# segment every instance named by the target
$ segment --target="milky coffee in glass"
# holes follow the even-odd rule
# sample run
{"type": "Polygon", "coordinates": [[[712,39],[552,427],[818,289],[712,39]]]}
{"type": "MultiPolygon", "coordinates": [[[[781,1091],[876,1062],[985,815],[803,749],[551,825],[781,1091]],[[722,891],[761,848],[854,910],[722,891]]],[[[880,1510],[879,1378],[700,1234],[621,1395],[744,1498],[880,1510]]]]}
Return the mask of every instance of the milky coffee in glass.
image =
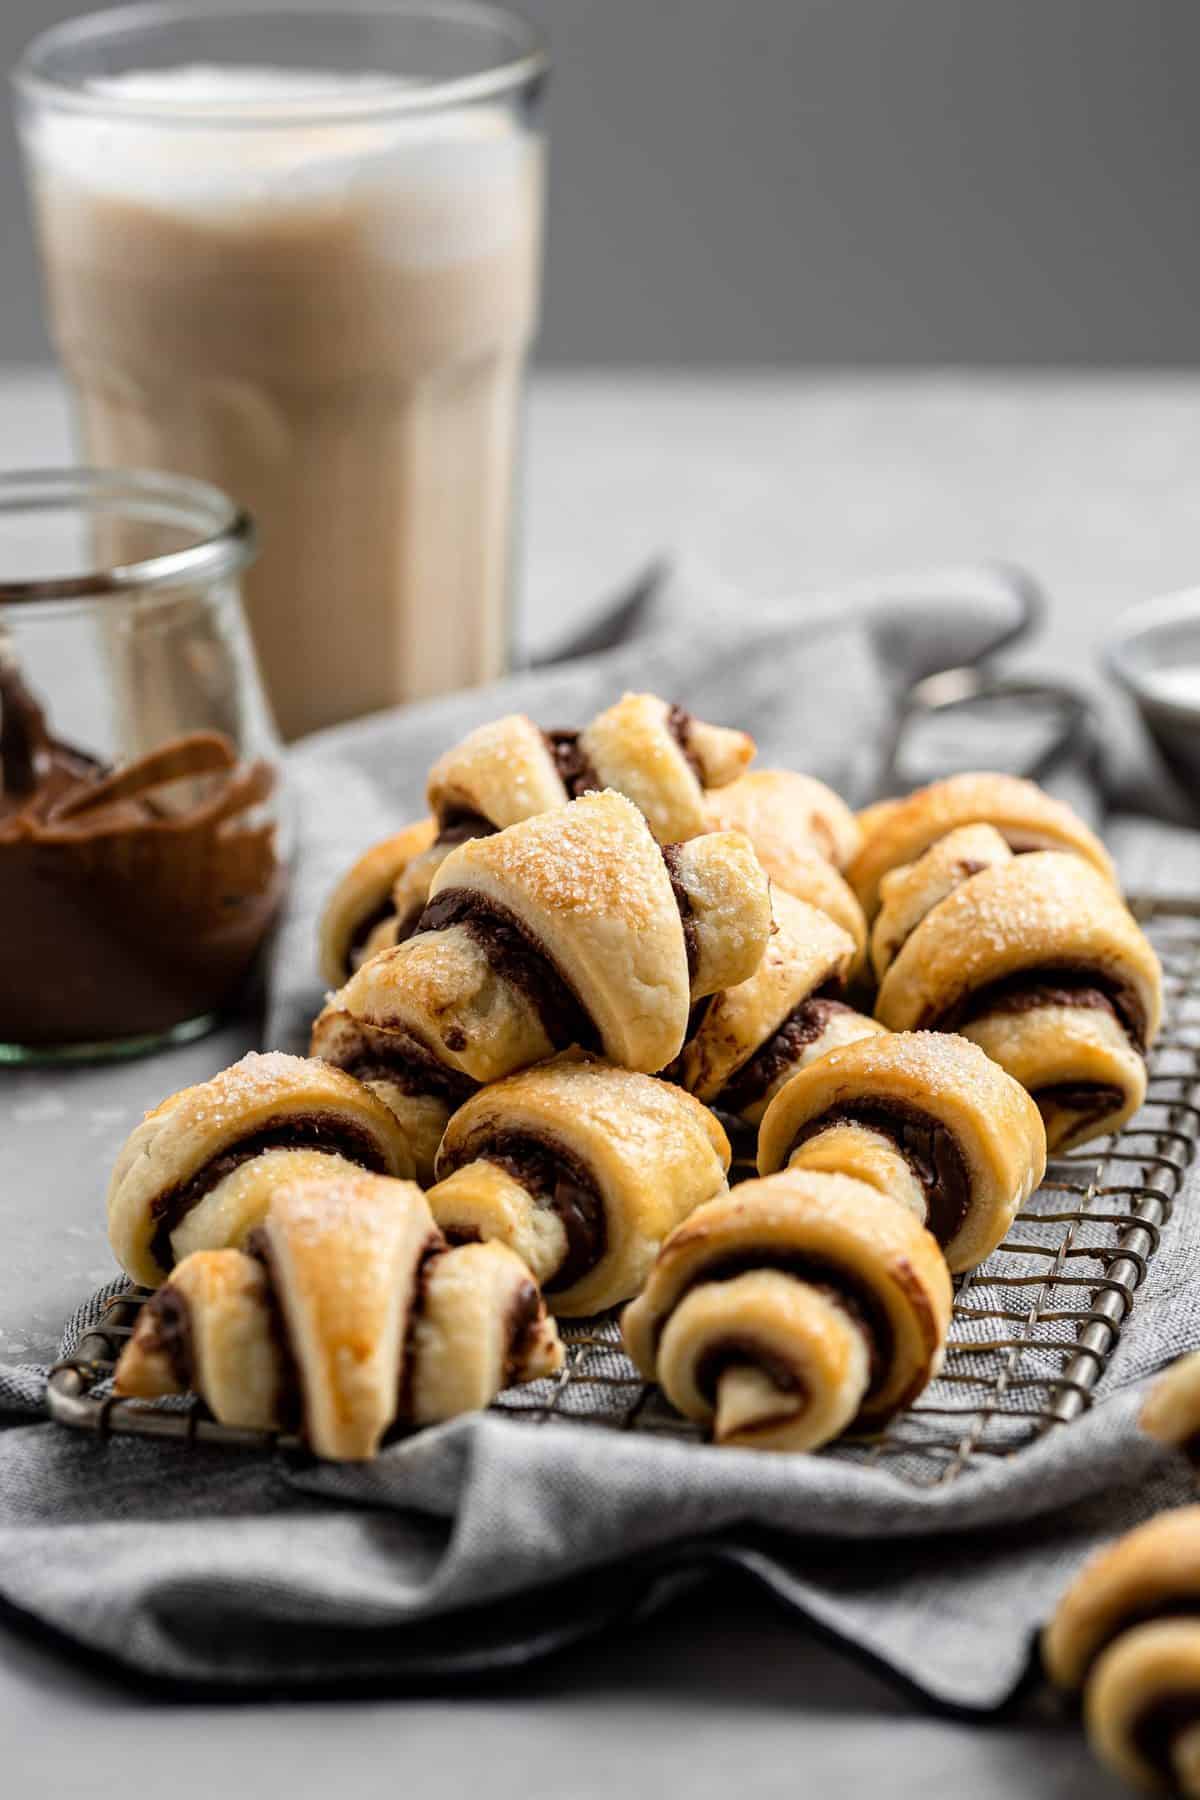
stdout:
{"type": "Polygon", "coordinates": [[[263,550],[247,586],[251,623],[280,726],[288,737],[394,703],[488,680],[503,670],[507,646],[514,476],[522,371],[537,312],[543,147],[526,109],[501,96],[410,110],[408,85],[385,73],[180,64],[92,78],[88,110],[26,103],[21,117],[55,341],[74,388],[85,452],[94,463],[178,470],[213,481],[254,513],[263,550]]]}

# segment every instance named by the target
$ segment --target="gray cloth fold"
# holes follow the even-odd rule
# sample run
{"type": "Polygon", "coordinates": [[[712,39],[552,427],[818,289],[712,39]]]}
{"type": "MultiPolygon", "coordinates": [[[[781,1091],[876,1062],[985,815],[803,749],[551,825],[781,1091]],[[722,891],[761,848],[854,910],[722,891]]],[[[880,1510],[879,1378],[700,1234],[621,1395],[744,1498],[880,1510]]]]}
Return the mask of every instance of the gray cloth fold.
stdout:
{"type": "MultiPolygon", "coordinates": [[[[40,1405],[45,1371],[0,1369],[0,1406],[13,1420],[0,1435],[0,1592],[9,1607],[141,1676],[220,1691],[349,1681],[424,1682],[506,1667],[555,1650],[669,1591],[683,1573],[726,1561],[941,1704],[984,1711],[1002,1705],[1022,1680],[1035,1628],[1065,1580],[1096,1542],[1189,1493],[1184,1469],[1136,1434],[1140,1383],[1179,1350],[1200,1344],[1200,1179],[1189,1173],[1091,1412],[1009,1457],[988,1456],[952,1481],[912,1486],[902,1464],[858,1456],[777,1456],[716,1450],[671,1434],[560,1420],[541,1426],[496,1411],[396,1441],[368,1467],[334,1468],[298,1458],[78,1437],[27,1416],[40,1405]]],[[[428,762],[471,725],[509,709],[527,710],[548,726],[582,721],[627,685],[661,689],[707,717],[752,728],[764,762],[805,767],[859,800],[868,797],[897,691],[894,644],[902,641],[915,669],[938,661],[944,617],[935,609],[890,638],[860,609],[832,608],[803,624],[790,614],[689,627],[685,583],[656,599],[661,632],[552,668],[321,735],[293,751],[290,776],[300,844],[292,906],[276,952],[266,1037],[273,1046],[302,1049],[320,994],[314,973],[314,919],[331,883],[366,844],[417,814],[428,762]]],[[[1143,892],[1200,892],[1200,842],[1193,834],[1129,816],[1113,823],[1112,840],[1130,884],[1143,892]]],[[[96,1314],[94,1298],[70,1327],[67,1348],[96,1314]]]]}

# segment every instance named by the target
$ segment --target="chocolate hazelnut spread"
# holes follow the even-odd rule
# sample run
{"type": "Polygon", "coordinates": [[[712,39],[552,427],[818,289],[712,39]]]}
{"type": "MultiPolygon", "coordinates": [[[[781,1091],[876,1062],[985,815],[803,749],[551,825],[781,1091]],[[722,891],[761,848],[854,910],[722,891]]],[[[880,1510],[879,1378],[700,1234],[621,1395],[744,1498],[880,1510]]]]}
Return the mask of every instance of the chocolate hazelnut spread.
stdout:
{"type": "Polygon", "coordinates": [[[1136,1050],[1144,1053],[1146,1046],[1146,1021],[1143,1005],[1134,987],[1095,967],[1037,966],[1019,971],[959,997],[948,1008],[932,1009],[918,1022],[921,1029],[952,1031],[991,1012],[1020,1012],[1046,1006],[1099,1007],[1115,1015],[1136,1050]]]}
{"type": "Polygon", "coordinates": [[[113,769],[51,734],[41,707],[14,669],[0,665],[0,1041],[47,1049],[153,1035],[222,1008],[236,998],[276,920],[285,880],[273,825],[261,813],[276,784],[266,763],[241,763],[229,738],[212,731],[180,736],[123,768],[113,769]]]}
{"type": "Polygon", "coordinates": [[[570,798],[577,798],[586,792],[599,790],[603,785],[581,744],[581,733],[577,730],[560,729],[543,732],[543,736],[560,778],[570,798]]]}
{"type": "Polygon", "coordinates": [[[953,1135],[940,1121],[895,1099],[850,1102],[833,1108],[800,1128],[788,1154],[810,1139],[838,1123],[851,1123],[888,1137],[906,1159],[924,1190],[927,1210],[926,1226],[942,1247],[951,1242],[966,1216],[970,1195],[970,1178],[961,1148],[953,1135]]]}
{"type": "Polygon", "coordinates": [[[762,1371],[778,1391],[794,1396],[794,1407],[776,1417],[757,1420],[755,1430],[766,1430],[805,1409],[810,1399],[809,1386],[800,1370],[749,1336],[731,1335],[708,1347],[696,1368],[696,1386],[707,1401],[713,1404],[721,1377],[732,1367],[750,1365],[762,1371]]]}
{"type": "Polygon", "coordinates": [[[417,933],[434,932],[460,925],[486,947],[489,959],[498,974],[525,995],[536,1011],[549,1040],[558,1049],[574,1044],[587,1048],[599,1048],[599,1035],[592,1019],[554,963],[543,943],[513,914],[497,902],[471,889],[447,889],[435,896],[422,913],[417,933]]]}
{"type": "Polygon", "coordinates": [[[806,1047],[817,1041],[835,1014],[854,1010],[827,992],[822,992],[808,998],[795,1007],[773,1034],[728,1082],[718,1097],[717,1105],[727,1113],[740,1114],[762,1099],[774,1082],[797,1061],[806,1047]]]}
{"type": "Polygon", "coordinates": [[[562,1291],[584,1277],[599,1263],[607,1248],[607,1220],[603,1202],[591,1171],[574,1154],[547,1136],[516,1131],[496,1133],[477,1138],[463,1147],[444,1167],[439,1163],[440,1179],[468,1161],[484,1160],[493,1163],[526,1188],[537,1203],[553,1211],[562,1222],[566,1238],[566,1249],[560,1266],[541,1284],[546,1292],[562,1291]]]}
{"type": "Polygon", "coordinates": [[[157,1226],[151,1242],[151,1253],[162,1269],[171,1269],[175,1260],[170,1238],[183,1220],[218,1183],[253,1158],[269,1150],[309,1148],[337,1154],[374,1173],[386,1173],[386,1162],[377,1145],[366,1130],[340,1115],[315,1112],[270,1119],[253,1132],[233,1142],[194,1171],[188,1180],[158,1194],[150,1207],[157,1226]]]}
{"type": "Polygon", "coordinates": [[[146,1310],[152,1319],[154,1332],[152,1348],[164,1355],[179,1386],[186,1390],[193,1386],[195,1366],[190,1306],[184,1294],[168,1284],[156,1292],[146,1304],[146,1310]]]}

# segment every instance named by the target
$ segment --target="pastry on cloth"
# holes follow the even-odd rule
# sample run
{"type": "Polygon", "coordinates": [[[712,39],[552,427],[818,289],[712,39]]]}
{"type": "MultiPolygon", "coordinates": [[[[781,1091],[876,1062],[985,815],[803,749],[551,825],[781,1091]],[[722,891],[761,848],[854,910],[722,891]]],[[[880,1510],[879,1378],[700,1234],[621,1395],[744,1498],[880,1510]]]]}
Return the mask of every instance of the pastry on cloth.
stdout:
{"type": "Polygon", "coordinates": [[[408,826],[367,850],[341,878],[329,898],[319,923],[319,965],[322,979],[332,988],[338,988],[363,961],[397,941],[398,920],[393,891],[407,868],[431,848],[438,828],[431,818],[408,826]]]}
{"type": "Polygon", "coordinates": [[[745,832],[775,887],[820,909],[852,937],[855,947],[853,970],[857,974],[866,948],[867,926],[859,901],[841,873],[861,845],[861,831],[854,814],[833,790],[814,778],[791,771],[753,769],[707,796],[708,829],[736,829],[745,832]]]}
{"type": "Polygon", "coordinates": [[[500,1240],[522,1257],[559,1315],[587,1317],[638,1294],[667,1233],[700,1205],[725,1192],[730,1153],[725,1135],[712,1113],[683,1091],[651,1076],[620,1069],[581,1052],[573,1051],[484,1088],[451,1118],[437,1160],[438,1183],[427,1195],[434,1217],[451,1242],[500,1240]]]}
{"type": "MultiPolygon", "coordinates": [[[[362,966],[316,1020],[312,1051],[354,1071],[390,1098],[399,1090],[406,1127],[412,1099],[443,1106],[444,1119],[472,1091],[577,1044],[622,1067],[654,1074],[679,1055],[694,1000],[749,977],[764,953],[771,931],[769,884],[747,840],[737,833],[708,834],[687,843],[660,847],[634,804],[606,790],[455,848],[440,867],[416,933],[362,966]]],[[[418,1160],[424,1167],[433,1126],[423,1133],[418,1160]]]]}
{"type": "Polygon", "coordinates": [[[477,728],[435,761],[427,782],[427,801],[433,817],[372,848],[345,876],[328,903],[320,934],[322,974],[331,987],[339,987],[366,956],[410,936],[428,899],[434,877],[449,851],[469,838],[487,835],[560,806],[588,791],[612,788],[638,804],[661,843],[677,842],[713,829],[704,811],[707,791],[733,780],[750,762],[756,746],[747,734],[708,724],[655,695],[628,693],[581,730],[543,731],[523,714],[511,714],[477,728]]]}
{"type": "Polygon", "coordinates": [[[958,1036],[921,1033],[886,1034],[851,1043],[795,1074],[769,1106],[759,1134],[758,1171],[766,1177],[786,1167],[846,1175],[868,1183],[912,1212],[933,1233],[953,1273],[974,1268],[1004,1239],[1017,1212],[1039,1185],[1045,1170],[1046,1138],[1039,1110],[1025,1090],[973,1044],[958,1036]]]}
{"type": "Polygon", "coordinates": [[[1164,1512],[1100,1551],[1085,1564],[1066,1591],[1042,1637],[1042,1661],[1051,1680],[1067,1690],[1082,1691],[1086,1730],[1094,1751],[1119,1776],[1141,1788],[1200,1797],[1200,1506],[1192,1505],[1164,1512]]]}
{"type": "Polygon", "coordinates": [[[645,1379],[657,1381],[672,1404],[688,1418],[710,1427],[717,1443],[749,1448],[812,1451],[855,1424],[871,1429],[914,1400],[941,1366],[951,1310],[951,1279],[939,1247],[913,1213],[874,1187],[848,1176],[790,1169],[763,1180],[749,1181],[697,1210],[667,1238],[642,1294],[624,1311],[623,1332],[628,1352],[645,1379]]]}
{"type": "Polygon", "coordinates": [[[119,1263],[136,1283],[153,1288],[164,1281],[176,1263],[194,1251],[237,1246],[261,1220],[276,1188],[286,1179],[345,1172],[350,1165],[392,1176],[411,1177],[414,1162],[407,1140],[390,1110],[360,1082],[323,1063],[278,1053],[248,1055],[210,1080],[172,1095],[143,1118],[120,1151],[110,1181],[107,1203],[109,1238],[119,1263]]]}
{"type": "Polygon", "coordinates": [[[774,1094],[799,1070],[839,1045],[882,1033],[885,1028],[841,999],[855,961],[855,942],[823,912],[776,887],[772,896],[776,927],[757,970],[745,981],[700,1002],[693,1011],[682,1056],[672,1068],[672,1077],[723,1116],[744,1126],[757,1126],[774,1094]]]}
{"type": "Polygon", "coordinates": [[[1139,1421],[1142,1430],[1159,1441],[1182,1451],[1196,1468],[1200,1468],[1200,1350],[1180,1357],[1156,1378],[1143,1405],[1139,1421]]]}
{"type": "Polygon", "coordinates": [[[1157,956],[1111,882],[1078,854],[1058,852],[1014,853],[995,833],[982,851],[977,830],[965,855],[962,832],[935,844],[923,858],[890,874],[880,888],[883,904],[875,927],[885,963],[875,1014],[889,1029],[955,1031],[977,1043],[1032,1094],[1042,1112],[1051,1153],[1067,1149],[1119,1128],[1141,1105],[1146,1089],[1145,1052],[1158,1034],[1162,1008],[1162,975],[1157,956]]]}
{"type": "Polygon", "coordinates": [[[1103,844],[1073,810],[1026,779],[1002,773],[962,773],[916,790],[904,798],[887,800],[865,809],[858,818],[864,842],[845,871],[870,923],[880,908],[880,881],[889,871],[919,859],[938,839],[965,825],[990,824],[1003,836],[1010,849],[1019,854],[1035,850],[1056,850],[1075,854],[1117,886],[1116,870],[1103,844]]]}
{"type": "Polygon", "coordinates": [[[266,1215],[242,1249],[198,1251],[187,1257],[142,1309],[115,1371],[116,1393],[144,1399],[194,1390],[220,1423],[247,1429],[298,1431],[316,1455],[337,1460],[368,1460],[393,1423],[425,1425],[487,1406],[506,1386],[554,1374],[562,1365],[563,1348],[527,1267],[500,1243],[447,1247],[416,1184],[349,1170],[334,1178],[292,1180],[276,1190],[266,1215]]]}

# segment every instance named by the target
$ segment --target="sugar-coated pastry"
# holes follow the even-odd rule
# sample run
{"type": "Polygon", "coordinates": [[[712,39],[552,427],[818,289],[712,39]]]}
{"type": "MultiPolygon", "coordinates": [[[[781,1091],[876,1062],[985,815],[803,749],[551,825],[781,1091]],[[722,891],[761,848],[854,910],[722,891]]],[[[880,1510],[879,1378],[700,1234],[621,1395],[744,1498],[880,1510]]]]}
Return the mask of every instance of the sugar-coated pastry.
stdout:
{"type": "Polygon", "coordinates": [[[595,717],[579,735],[575,749],[584,774],[574,773],[573,793],[582,791],[580,784],[619,791],[638,805],[660,843],[676,843],[712,830],[706,816],[705,790],[722,788],[742,773],[754,755],[755,743],[747,734],[704,723],[682,708],[651,694],[626,693],[617,703],[595,717]]]}
{"type": "Polygon", "coordinates": [[[355,1018],[334,999],[327,1004],[313,1024],[309,1054],[347,1072],[371,1090],[390,1110],[398,1122],[411,1151],[414,1176],[423,1187],[434,1180],[434,1164],[445,1127],[455,1108],[471,1097],[478,1085],[470,1076],[446,1066],[414,1039],[404,1039],[400,1054],[396,1033],[383,1032],[355,1018]]]}
{"type": "Polygon", "coordinates": [[[1099,1552],[1081,1569],[1063,1597],[1042,1638],[1043,1662],[1050,1679],[1063,1688],[1083,1691],[1086,1728],[1094,1751],[1121,1777],[1140,1787],[1200,1796],[1200,1505],[1164,1512],[1099,1552]]]}
{"type": "Polygon", "coordinates": [[[175,1093],[148,1114],[125,1143],[113,1170],[107,1201],[110,1241],[120,1264],[136,1283],[158,1286],[179,1259],[197,1250],[239,1245],[263,1217],[275,1188],[290,1176],[344,1171],[348,1164],[394,1176],[411,1176],[414,1167],[408,1143],[389,1108],[359,1082],[338,1069],[297,1057],[275,1053],[248,1055],[207,1082],[175,1093]]]}
{"type": "Polygon", "coordinates": [[[783,770],[753,770],[707,796],[708,829],[740,829],[749,838],[776,891],[781,889],[823,911],[851,936],[855,945],[854,969],[858,969],[866,944],[866,921],[855,894],[839,872],[852,858],[861,843],[861,833],[855,816],[832,790],[812,777],[783,770]]]}
{"type": "Polygon", "coordinates": [[[1143,1405],[1139,1421],[1142,1430],[1159,1441],[1181,1449],[1195,1466],[1200,1466],[1200,1350],[1180,1357],[1156,1378],[1143,1405]]]}
{"type": "Polygon", "coordinates": [[[673,1079],[720,1112],[747,1125],[757,1125],[772,1097],[794,1073],[838,1045],[880,1033],[885,1028],[847,1005],[841,997],[856,956],[853,940],[824,913],[780,889],[773,890],[775,928],[758,968],[744,983],[720,991],[694,1009],[683,1054],[672,1070],[673,1079]]]}
{"type": "Polygon", "coordinates": [[[709,724],[654,695],[628,693],[582,730],[543,731],[524,714],[511,714],[476,728],[434,762],[427,782],[427,801],[433,818],[373,848],[348,872],[331,897],[320,932],[321,969],[330,987],[339,987],[368,955],[396,945],[410,935],[428,899],[436,873],[451,850],[470,838],[485,836],[557,807],[590,791],[611,788],[623,793],[640,807],[661,843],[677,842],[715,829],[706,819],[706,792],[734,780],[751,760],[756,746],[746,734],[709,724]]]}
{"type": "Polygon", "coordinates": [[[116,1393],[141,1399],[195,1390],[222,1424],[252,1429],[299,1431],[316,1455],[335,1460],[368,1460],[393,1422],[426,1425],[486,1406],[508,1385],[552,1374],[562,1365],[562,1347],[526,1266],[500,1243],[448,1249],[419,1190],[413,1183],[347,1170],[341,1177],[289,1182],[278,1189],[246,1248],[195,1252],[143,1308],[115,1372],[116,1393]]]}
{"type": "Polygon", "coordinates": [[[902,865],[882,877],[879,889],[880,906],[871,932],[870,945],[872,967],[877,982],[882,982],[900,950],[924,918],[966,880],[986,869],[1014,860],[1014,854],[1002,835],[991,825],[982,824],[959,827],[937,841],[914,862],[902,865]]]}
{"type": "Polygon", "coordinates": [[[1002,773],[962,773],[914,791],[903,799],[884,801],[858,815],[865,840],[846,871],[869,922],[879,909],[879,882],[889,871],[916,860],[938,840],[961,825],[992,824],[1014,851],[1053,850],[1073,853],[1116,886],[1116,871],[1102,843],[1072,810],[1027,780],[1002,773]]]}
{"type": "Polygon", "coordinates": [[[642,1294],[625,1309],[623,1331],[628,1352],[644,1378],[657,1381],[672,1404],[688,1418],[711,1426],[716,1442],[748,1448],[812,1450],[833,1439],[854,1422],[873,1427],[916,1398],[941,1365],[952,1303],[950,1273],[935,1241],[913,1214],[869,1184],[845,1176],[793,1169],[745,1184],[692,1213],[667,1239],[642,1294]]]}
{"type": "Polygon", "coordinates": [[[730,1153],[725,1134],[710,1111],[674,1086],[575,1051],[486,1087],[452,1117],[437,1160],[438,1183],[427,1196],[435,1218],[452,1243],[477,1238],[502,1241],[523,1258],[550,1300],[551,1310],[565,1316],[584,1316],[605,1310],[638,1293],[667,1233],[701,1204],[724,1192],[730,1153]]]}
{"type": "Polygon", "coordinates": [[[759,1132],[758,1168],[764,1177],[786,1167],[847,1175],[865,1181],[908,1208],[933,1233],[954,1273],[975,1267],[1003,1240],[1018,1210],[1038,1187],[1045,1170],[1046,1138],[1039,1111],[1024,1088],[963,1037],[924,1033],[884,1034],[840,1048],[794,1075],[772,1100],[759,1132]]]}
{"type": "Polygon", "coordinates": [[[322,978],[331,988],[339,987],[360,963],[395,940],[397,921],[393,890],[409,865],[430,849],[438,829],[431,818],[409,826],[366,851],[345,874],[329,898],[319,925],[319,964],[322,978]]]}
{"type": "Polygon", "coordinates": [[[1052,1153],[1118,1128],[1141,1104],[1146,1088],[1145,1052],[1159,1031],[1163,982],[1158,958],[1111,883],[1079,855],[1051,851],[1002,856],[973,873],[970,859],[948,858],[937,845],[898,882],[880,919],[897,918],[914,895],[935,899],[904,938],[898,927],[888,939],[889,961],[878,993],[876,1015],[889,1029],[957,1031],[976,1042],[1033,1095],[1042,1112],[1052,1153]],[[926,880],[924,861],[937,866],[926,880]]]}
{"type": "Polygon", "coordinates": [[[596,1049],[619,1066],[655,1073],[679,1054],[693,1000],[753,973],[772,931],[768,882],[747,840],[735,833],[711,834],[684,845],[661,848],[631,801],[604,791],[457,847],[442,864],[416,934],[362,967],[330,1005],[367,1033],[374,1080],[385,1063],[410,1093],[419,1092],[430,1062],[476,1085],[494,1081],[574,1044],[596,1049]]]}

